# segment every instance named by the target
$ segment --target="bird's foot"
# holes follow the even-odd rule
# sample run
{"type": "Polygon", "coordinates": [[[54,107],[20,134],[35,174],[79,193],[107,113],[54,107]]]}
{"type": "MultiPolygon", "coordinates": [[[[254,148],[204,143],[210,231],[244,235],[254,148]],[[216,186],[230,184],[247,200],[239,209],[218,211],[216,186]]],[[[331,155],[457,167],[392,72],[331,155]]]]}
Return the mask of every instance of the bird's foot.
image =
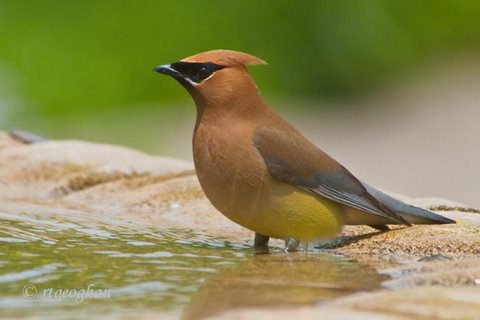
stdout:
{"type": "Polygon", "coordinates": [[[285,239],[285,247],[283,251],[284,253],[293,252],[297,251],[300,244],[300,241],[296,239],[290,237],[285,239]]]}
{"type": "Polygon", "coordinates": [[[306,243],[305,244],[305,248],[304,251],[306,255],[308,252],[309,244],[308,242],[306,243]]]}
{"type": "Polygon", "coordinates": [[[268,241],[269,243],[269,237],[261,234],[255,233],[254,244],[254,249],[256,254],[268,254],[269,252],[268,241]]]}

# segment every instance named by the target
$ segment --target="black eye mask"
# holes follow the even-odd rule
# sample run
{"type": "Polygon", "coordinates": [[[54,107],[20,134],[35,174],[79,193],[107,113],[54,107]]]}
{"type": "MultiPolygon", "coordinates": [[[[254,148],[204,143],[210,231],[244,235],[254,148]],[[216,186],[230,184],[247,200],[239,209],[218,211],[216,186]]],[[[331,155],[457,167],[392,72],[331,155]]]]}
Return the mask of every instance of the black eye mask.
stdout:
{"type": "Polygon", "coordinates": [[[170,67],[178,72],[185,78],[195,83],[199,83],[209,77],[215,72],[224,68],[225,67],[210,62],[206,63],[184,62],[171,63],[170,67]]]}

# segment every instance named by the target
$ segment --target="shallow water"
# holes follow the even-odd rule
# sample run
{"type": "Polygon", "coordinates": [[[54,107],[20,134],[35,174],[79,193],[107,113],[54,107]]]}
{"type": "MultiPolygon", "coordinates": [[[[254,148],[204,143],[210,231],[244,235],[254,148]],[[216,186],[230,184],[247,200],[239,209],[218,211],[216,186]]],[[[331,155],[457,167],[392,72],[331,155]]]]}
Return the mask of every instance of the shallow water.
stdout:
{"type": "Polygon", "coordinates": [[[370,268],[333,255],[315,251],[284,254],[276,247],[271,255],[254,255],[250,247],[188,230],[172,229],[109,217],[97,217],[72,210],[51,210],[36,206],[12,206],[0,211],[0,316],[20,317],[77,318],[100,316],[115,318],[129,316],[139,318],[151,317],[197,319],[231,309],[264,306],[275,307],[311,304],[354,292],[375,289],[385,277],[377,274],[370,268]]]}

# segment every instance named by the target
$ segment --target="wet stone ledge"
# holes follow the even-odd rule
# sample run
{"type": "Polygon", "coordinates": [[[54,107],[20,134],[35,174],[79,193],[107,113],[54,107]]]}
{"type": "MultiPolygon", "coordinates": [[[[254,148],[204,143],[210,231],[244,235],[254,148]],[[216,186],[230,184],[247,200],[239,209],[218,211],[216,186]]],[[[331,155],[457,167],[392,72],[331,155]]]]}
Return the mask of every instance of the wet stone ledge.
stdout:
{"type": "MultiPolygon", "coordinates": [[[[99,215],[134,221],[142,221],[159,228],[183,228],[225,238],[234,243],[251,245],[252,233],[236,225],[225,218],[211,206],[200,188],[191,163],[173,158],[153,156],[125,147],[77,141],[43,141],[31,144],[12,138],[8,133],[0,132],[0,209],[16,209],[30,206],[81,211],[86,215],[99,215]]],[[[459,222],[454,225],[437,225],[405,227],[395,227],[389,232],[379,232],[365,226],[349,227],[334,241],[316,244],[316,250],[344,256],[371,267],[379,273],[387,276],[381,287],[370,292],[358,293],[316,304],[298,307],[234,309],[212,315],[216,319],[246,319],[266,317],[284,319],[298,318],[303,319],[326,317],[330,319],[360,318],[369,319],[424,319],[428,318],[451,319],[477,319],[480,312],[480,214],[478,210],[445,199],[412,199],[400,196],[405,201],[437,212],[459,222]]],[[[281,245],[278,241],[272,245],[281,245]]]]}

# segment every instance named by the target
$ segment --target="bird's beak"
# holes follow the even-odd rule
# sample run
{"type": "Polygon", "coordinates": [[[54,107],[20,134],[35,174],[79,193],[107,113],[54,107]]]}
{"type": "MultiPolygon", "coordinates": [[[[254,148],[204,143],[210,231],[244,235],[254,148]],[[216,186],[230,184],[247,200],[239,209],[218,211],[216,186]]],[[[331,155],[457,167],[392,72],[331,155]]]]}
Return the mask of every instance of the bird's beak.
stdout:
{"type": "Polygon", "coordinates": [[[174,77],[179,77],[180,75],[180,73],[174,69],[172,68],[170,64],[164,64],[166,65],[161,65],[154,68],[154,72],[155,71],[159,73],[167,75],[174,77]]]}

